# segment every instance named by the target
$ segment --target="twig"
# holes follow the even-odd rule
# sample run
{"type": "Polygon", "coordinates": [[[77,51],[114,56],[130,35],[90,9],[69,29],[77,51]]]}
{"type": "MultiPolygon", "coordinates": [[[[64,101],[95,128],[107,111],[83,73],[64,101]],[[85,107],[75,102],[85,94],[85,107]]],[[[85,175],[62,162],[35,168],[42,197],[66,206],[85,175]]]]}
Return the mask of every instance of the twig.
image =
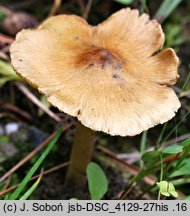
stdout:
{"type": "MultiPolygon", "coordinates": [[[[1,52],[6,53],[8,53],[10,49],[11,43],[7,44],[9,45],[4,46],[1,50],[1,52]]],[[[10,61],[10,58],[9,59],[10,61]]]]}
{"type": "Polygon", "coordinates": [[[162,148],[165,148],[166,146],[181,142],[182,141],[190,137],[190,133],[188,133],[184,135],[178,137],[165,142],[164,144],[163,142],[162,148]]]}
{"type": "Polygon", "coordinates": [[[85,13],[85,9],[84,0],[77,0],[78,5],[80,9],[81,14],[84,14],[85,13]]]}
{"type": "MultiPolygon", "coordinates": [[[[43,172],[43,173],[42,177],[46,175],[56,171],[69,165],[69,162],[66,162],[62,163],[58,165],[43,172]]],[[[18,183],[17,185],[15,185],[7,189],[0,192],[0,197],[16,189],[19,185],[18,183]]],[[[37,175],[31,178],[29,182],[33,181],[34,180],[39,178],[40,174],[37,175]]]]}
{"type": "MultiPolygon", "coordinates": [[[[169,156],[163,159],[164,164],[165,163],[169,163],[168,164],[170,163],[171,165],[172,161],[176,162],[175,161],[183,156],[184,152],[180,152],[182,153],[178,153],[174,155],[169,156]]],[[[155,167],[159,166],[161,162],[160,161],[153,166],[155,167]]],[[[190,155],[189,153],[188,155],[190,155]]]]}
{"type": "Polygon", "coordinates": [[[33,120],[32,116],[28,113],[22,110],[13,104],[6,102],[4,102],[0,101],[0,108],[1,106],[0,110],[2,109],[7,111],[8,110],[9,110],[19,115],[24,118],[28,121],[32,122],[33,120]]]}
{"type": "Polygon", "coordinates": [[[48,16],[49,17],[56,15],[56,14],[60,7],[62,3],[62,0],[54,0],[54,3],[48,16]]]}
{"type": "Polygon", "coordinates": [[[5,7],[1,5],[0,6],[0,12],[4,13],[7,17],[8,16],[12,14],[12,11],[6,7],[5,7]]]}
{"type": "Polygon", "coordinates": [[[0,119],[7,118],[9,118],[15,120],[15,121],[19,119],[14,115],[12,113],[6,112],[0,112],[0,119]]]}
{"type": "Polygon", "coordinates": [[[5,183],[4,187],[3,185],[3,190],[6,190],[9,186],[11,182],[12,178],[12,176],[10,175],[5,183]]]}
{"type": "Polygon", "coordinates": [[[2,34],[0,34],[0,45],[1,43],[6,44],[10,44],[15,40],[13,38],[6,36],[2,34]]]}
{"type": "Polygon", "coordinates": [[[131,186],[125,191],[123,193],[119,199],[120,200],[122,200],[126,198],[124,197],[128,197],[127,196],[133,189],[136,185],[138,183],[134,182],[133,182],[131,186]]]}
{"type": "Polygon", "coordinates": [[[86,6],[85,10],[82,16],[86,21],[87,19],[92,5],[93,0],[88,0],[88,2],[86,6]]]}
{"type": "Polygon", "coordinates": [[[6,61],[9,61],[11,59],[8,57],[9,56],[4,53],[4,52],[0,51],[0,58],[6,61]]]}
{"type": "MultiPolygon", "coordinates": [[[[106,155],[112,159],[119,165],[121,166],[126,170],[132,175],[135,176],[139,174],[141,170],[133,165],[130,164],[125,161],[118,158],[117,155],[116,155],[112,152],[105,148],[99,145],[96,147],[106,155]]],[[[152,175],[150,176],[145,176],[143,179],[145,182],[146,183],[150,185],[155,185],[156,181],[156,178],[152,175]]]]}
{"type": "MultiPolygon", "coordinates": [[[[29,160],[35,155],[44,147],[55,137],[57,132],[56,131],[53,133],[43,142],[35,149],[31,152],[24,158],[13,167],[0,178],[0,182],[4,181],[4,180],[19,168],[29,160]]],[[[66,125],[63,129],[63,133],[64,132],[70,128],[72,124],[70,124],[66,125]]]]}
{"type": "Polygon", "coordinates": [[[62,121],[61,120],[59,116],[52,112],[52,111],[42,104],[40,100],[27,89],[29,88],[27,88],[22,84],[18,82],[16,82],[16,85],[20,91],[36,105],[49,115],[51,118],[58,122],[62,121]]]}

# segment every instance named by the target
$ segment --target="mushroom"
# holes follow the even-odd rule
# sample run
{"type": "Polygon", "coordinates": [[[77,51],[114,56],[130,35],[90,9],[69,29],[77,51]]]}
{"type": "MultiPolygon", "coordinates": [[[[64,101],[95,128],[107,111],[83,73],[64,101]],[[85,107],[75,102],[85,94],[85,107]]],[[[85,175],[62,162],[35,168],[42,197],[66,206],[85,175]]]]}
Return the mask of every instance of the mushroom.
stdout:
{"type": "Polygon", "coordinates": [[[115,13],[102,23],[94,27],[90,25],[83,19],[74,15],[61,15],[47,19],[37,30],[24,30],[17,34],[16,40],[11,47],[11,55],[12,63],[18,75],[19,75],[42,93],[46,95],[49,102],[60,110],[70,115],[75,117],[79,120],[71,154],[71,163],[67,177],[67,182],[75,183],[76,185],[81,186],[85,184],[85,168],[91,159],[93,150],[93,139],[95,131],[102,131],[110,135],[129,136],[134,136],[158,124],[161,124],[171,119],[175,114],[180,106],[180,103],[176,95],[171,86],[175,84],[179,76],[177,70],[179,62],[174,50],[170,48],[160,51],[164,43],[164,34],[158,22],[154,20],[150,20],[147,14],[139,15],[138,10],[133,10],[126,8],[115,13]]]}

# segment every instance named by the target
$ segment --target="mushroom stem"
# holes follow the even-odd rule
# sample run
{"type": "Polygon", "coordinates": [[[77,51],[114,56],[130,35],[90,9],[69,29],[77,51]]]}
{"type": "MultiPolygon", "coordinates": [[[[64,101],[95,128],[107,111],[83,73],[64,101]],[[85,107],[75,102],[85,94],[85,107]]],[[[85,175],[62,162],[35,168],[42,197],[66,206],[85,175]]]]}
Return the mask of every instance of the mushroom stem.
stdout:
{"type": "Polygon", "coordinates": [[[74,138],[74,140],[71,152],[70,163],[67,173],[65,183],[67,185],[73,185],[78,188],[84,188],[86,181],[86,168],[89,162],[91,161],[93,152],[93,143],[95,132],[89,128],[88,128],[83,125],[78,121],[74,138]]]}

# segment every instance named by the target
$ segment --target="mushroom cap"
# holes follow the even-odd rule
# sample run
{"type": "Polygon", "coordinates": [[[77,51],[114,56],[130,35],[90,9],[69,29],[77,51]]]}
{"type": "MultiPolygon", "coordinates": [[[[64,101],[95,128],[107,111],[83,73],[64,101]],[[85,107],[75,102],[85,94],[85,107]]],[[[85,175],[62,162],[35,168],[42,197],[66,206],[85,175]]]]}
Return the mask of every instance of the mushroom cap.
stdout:
{"type": "Polygon", "coordinates": [[[132,136],[140,133],[158,124],[163,123],[171,119],[180,106],[180,103],[171,85],[175,84],[179,76],[177,72],[179,61],[173,49],[167,49],[159,51],[162,47],[164,42],[164,34],[158,22],[154,20],[150,20],[147,14],[139,15],[138,10],[132,10],[128,8],[119,11],[115,13],[104,22],[94,27],[90,25],[83,19],[74,15],[61,15],[47,19],[37,30],[23,30],[17,35],[16,40],[11,47],[11,57],[13,66],[18,74],[33,86],[46,95],[49,102],[60,110],[78,118],[81,123],[90,128],[97,131],[102,131],[111,135],[132,136]]]}

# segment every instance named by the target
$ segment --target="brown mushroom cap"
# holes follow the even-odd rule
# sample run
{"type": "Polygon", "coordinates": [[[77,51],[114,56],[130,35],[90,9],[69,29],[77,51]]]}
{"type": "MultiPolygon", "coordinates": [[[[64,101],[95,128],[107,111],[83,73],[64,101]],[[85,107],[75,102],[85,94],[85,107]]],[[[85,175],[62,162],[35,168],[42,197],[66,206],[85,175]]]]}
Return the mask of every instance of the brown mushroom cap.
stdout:
{"type": "Polygon", "coordinates": [[[176,83],[178,76],[177,71],[178,63],[178,59],[175,53],[172,49],[166,49],[156,54],[164,44],[164,35],[160,26],[155,20],[150,21],[148,15],[144,14],[140,16],[137,10],[128,9],[119,10],[104,22],[95,27],[89,25],[86,21],[79,17],[74,15],[61,15],[50,18],[46,21],[36,30],[23,30],[17,35],[16,39],[11,48],[11,53],[12,63],[17,73],[40,91],[46,95],[50,103],[61,110],[70,115],[75,116],[86,126],[97,131],[102,131],[111,135],[130,136],[138,134],[157,124],[166,122],[173,117],[180,106],[179,100],[170,86],[176,83]]]}

